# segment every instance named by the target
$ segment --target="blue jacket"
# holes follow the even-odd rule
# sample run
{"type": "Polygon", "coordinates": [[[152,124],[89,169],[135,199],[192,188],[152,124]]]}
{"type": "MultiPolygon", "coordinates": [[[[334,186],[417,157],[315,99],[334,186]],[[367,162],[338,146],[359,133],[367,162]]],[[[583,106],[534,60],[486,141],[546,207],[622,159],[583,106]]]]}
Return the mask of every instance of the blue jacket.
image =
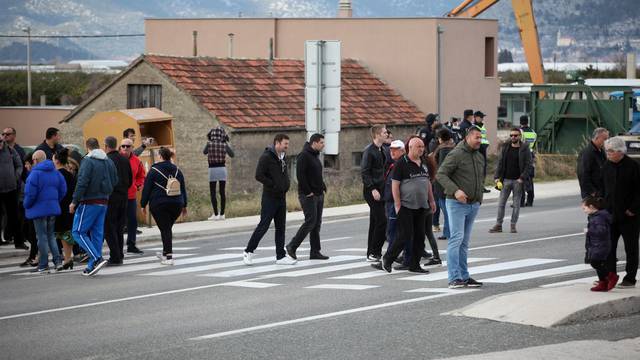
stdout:
{"type": "Polygon", "coordinates": [[[31,219],[49,216],[56,216],[61,214],[61,209],[59,204],[67,192],[67,188],[66,183],[62,175],[56,170],[52,160],[46,160],[34,166],[27,179],[23,203],[26,213],[26,218],[31,219]]]}
{"type": "Polygon", "coordinates": [[[97,149],[88,153],[82,161],[78,174],[76,188],[74,192],[72,203],[77,204],[83,201],[90,200],[107,200],[118,182],[118,175],[114,164],[107,156],[103,150],[97,149]]]}
{"type": "Polygon", "coordinates": [[[607,210],[600,210],[588,216],[588,225],[586,237],[586,258],[590,261],[603,261],[607,259],[611,248],[610,235],[610,225],[612,218],[607,210]]]}

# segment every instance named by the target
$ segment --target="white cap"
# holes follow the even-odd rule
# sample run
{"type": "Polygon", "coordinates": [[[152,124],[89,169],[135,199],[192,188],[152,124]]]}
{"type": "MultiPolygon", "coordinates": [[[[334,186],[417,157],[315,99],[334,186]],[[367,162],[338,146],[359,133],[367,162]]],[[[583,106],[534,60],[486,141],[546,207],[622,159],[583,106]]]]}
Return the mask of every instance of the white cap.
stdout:
{"type": "Polygon", "coordinates": [[[405,148],[405,144],[400,140],[395,140],[391,142],[390,147],[391,148],[405,148]]]}

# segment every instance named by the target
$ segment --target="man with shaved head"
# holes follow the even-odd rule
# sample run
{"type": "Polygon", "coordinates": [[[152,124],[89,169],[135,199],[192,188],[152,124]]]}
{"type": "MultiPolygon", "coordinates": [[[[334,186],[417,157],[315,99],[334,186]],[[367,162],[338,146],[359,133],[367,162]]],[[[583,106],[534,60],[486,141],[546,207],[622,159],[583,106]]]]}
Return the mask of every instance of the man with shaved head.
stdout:
{"type": "Polygon", "coordinates": [[[126,138],[122,140],[120,147],[120,154],[127,159],[128,159],[132,173],[132,183],[128,190],[127,204],[126,208],[127,240],[127,254],[138,255],[143,255],[143,252],[136,247],[137,224],[137,207],[136,194],[143,186],[145,179],[145,170],[143,164],[134,153],[133,148],[133,140],[126,138]]]}
{"type": "Polygon", "coordinates": [[[424,251],[425,229],[425,224],[427,213],[430,209],[435,209],[435,203],[426,165],[421,161],[425,148],[424,143],[420,137],[415,136],[409,139],[407,155],[402,156],[396,163],[392,175],[392,191],[395,209],[397,216],[397,226],[398,232],[397,237],[387,250],[380,263],[372,264],[372,267],[390,272],[392,271],[392,264],[404,247],[405,243],[411,243],[411,255],[408,269],[410,272],[423,273],[429,272],[420,266],[420,259],[424,251]]]}
{"type": "Polygon", "coordinates": [[[61,214],[60,202],[66,194],[67,190],[66,182],[61,173],[57,171],[53,162],[47,159],[46,153],[42,150],[36,150],[32,157],[34,165],[26,181],[23,204],[26,212],[26,218],[32,220],[35,228],[40,258],[38,267],[32,271],[37,273],[54,272],[62,263],[58,246],[55,237],[55,217],[61,214]],[[49,250],[52,255],[54,266],[49,272],[48,262],[49,250]]]}

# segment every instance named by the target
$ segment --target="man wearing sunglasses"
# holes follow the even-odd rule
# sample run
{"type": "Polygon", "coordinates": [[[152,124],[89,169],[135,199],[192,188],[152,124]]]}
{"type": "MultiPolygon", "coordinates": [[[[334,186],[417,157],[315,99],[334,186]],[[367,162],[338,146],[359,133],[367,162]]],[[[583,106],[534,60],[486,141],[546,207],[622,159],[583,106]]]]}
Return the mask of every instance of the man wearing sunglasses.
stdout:
{"type": "Polygon", "coordinates": [[[510,143],[503,146],[494,177],[496,184],[502,183],[502,187],[499,200],[497,219],[496,224],[488,231],[491,233],[498,233],[502,232],[502,225],[505,213],[505,207],[509,197],[513,192],[513,212],[512,210],[510,233],[517,233],[516,225],[518,220],[521,203],[521,198],[523,195],[523,185],[530,175],[531,157],[530,147],[521,140],[522,135],[520,129],[513,127],[510,132],[510,143]]]}
{"type": "Polygon", "coordinates": [[[132,183],[128,190],[126,211],[127,237],[127,254],[138,255],[143,255],[143,251],[137,248],[136,244],[137,228],[137,201],[136,197],[137,193],[142,187],[144,183],[146,175],[144,167],[141,161],[133,152],[133,140],[126,138],[122,140],[120,147],[120,154],[124,157],[129,160],[130,167],[132,172],[132,183]]]}

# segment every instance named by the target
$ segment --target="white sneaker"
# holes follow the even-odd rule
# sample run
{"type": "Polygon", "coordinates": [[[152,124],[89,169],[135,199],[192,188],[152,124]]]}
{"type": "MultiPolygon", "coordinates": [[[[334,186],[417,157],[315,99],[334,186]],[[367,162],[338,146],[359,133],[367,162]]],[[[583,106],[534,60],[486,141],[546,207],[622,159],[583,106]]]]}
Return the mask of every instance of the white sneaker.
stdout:
{"type": "Polygon", "coordinates": [[[156,252],[156,254],[155,254],[158,259],[161,260],[161,261],[166,259],[166,257],[161,253],[163,252],[156,252]]]}
{"type": "Polygon", "coordinates": [[[223,214],[218,216],[218,220],[225,220],[225,215],[223,214]]]}
{"type": "Polygon", "coordinates": [[[161,264],[162,265],[174,265],[174,260],[172,259],[164,259],[160,262],[161,264]]]}
{"type": "Polygon", "coordinates": [[[252,265],[253,257],[254,257],[254,253],[245,251],[244,253],[243,251],[243,261],[245,265],[252,265]]]}
{"type": "Polygon", "coordinates": [[[286,255],[286,256],[280,259],[276,260],[275,264],[276,263],[278,265],[293,265],[297,263],[297,260],[292,258],[288,255],[286,255]]]}
{"type": "Polygon", "coordinates": [[[213,214],[206,220],[216,220],[218,219],[218,215],[213,214]]]}

